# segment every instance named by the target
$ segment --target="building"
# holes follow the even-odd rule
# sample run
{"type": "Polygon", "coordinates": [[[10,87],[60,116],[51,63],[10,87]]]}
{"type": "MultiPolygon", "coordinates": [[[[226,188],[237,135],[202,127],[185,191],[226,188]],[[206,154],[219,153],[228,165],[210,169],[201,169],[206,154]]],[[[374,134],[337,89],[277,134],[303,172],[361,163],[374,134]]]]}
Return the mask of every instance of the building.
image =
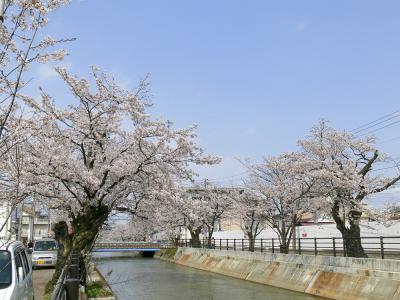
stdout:
{"type": "Polygon", "coordinates": [[[21,228],[21,239],[28,241],[33,241],[38,239],[52,236],[52,226],[48,210],[40,208],[33,209],[27,206],[23,206],[21,228]]]}
{"type": "Polygon", "coordinates": [[[0,209],[0,227],[3,227],[1,231],[0,232],[0,238],[3,239],[15,239],[14,228],[14,224],[13,220],[14,220],[12,213],[12,208],[10,203],[8,202],[1,202],[0,209]]]}

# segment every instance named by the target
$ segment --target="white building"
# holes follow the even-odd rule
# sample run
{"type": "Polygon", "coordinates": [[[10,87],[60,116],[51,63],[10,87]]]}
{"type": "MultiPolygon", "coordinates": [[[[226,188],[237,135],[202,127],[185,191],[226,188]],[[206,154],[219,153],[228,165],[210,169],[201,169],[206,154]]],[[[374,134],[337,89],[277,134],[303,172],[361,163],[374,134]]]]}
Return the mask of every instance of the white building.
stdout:
{"type": "Polygon", "coordinates": [[[51,221],[49,217],[49,212],[41,208],[33,210],[34,209],[24,206],[23,209],[21,227],[21,239],[28,241],[33,241],[38,239],[52,236],[51,221]]]}
{"type": "Polygon", "coordinates": [[[12,221],[13,217],[10,215],[12,214],[11,209],[11,204],[8,202],[2,202],[0,205],[0,227],[4,227],[3,228],[0,232],[0,238],[5,239],[10,239],[15,238],[15,234],[13,234],[13,225],[12,221]]]}

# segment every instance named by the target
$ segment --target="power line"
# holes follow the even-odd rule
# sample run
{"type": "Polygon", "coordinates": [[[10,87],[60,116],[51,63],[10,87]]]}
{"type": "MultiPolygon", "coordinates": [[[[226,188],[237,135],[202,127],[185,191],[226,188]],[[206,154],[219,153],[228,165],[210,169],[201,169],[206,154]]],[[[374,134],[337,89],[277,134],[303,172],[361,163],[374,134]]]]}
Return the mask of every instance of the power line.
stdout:
{"type": "Polygon", "coordinates": [[[371,125],[358,130],[354,132],[351,132],[355,135],[366,130],[373,128],[377,126],[385,123],[391,120],[399,117],[400,115],[399,113],[395,114],[395,115],[385,119],[379,122],[375,123],[371,125]]]}
{"type": "Polygon", "coordinates": [[[193,182],[204,182],[206,180],[208,182],[225,182],[235,178],[240,177],[246,174],[250,173],[250,171],[247,171],[233,175],[224,177],[209,179],[205,178],[200,180],[196,180],[193,182]]]}
{"type": "Polygon", "coordinates": [[[352,133],[361,131],[365,130],[365,127],[371,126],[371,125],[381,121],[384,119],[390,118],[391,117],[396,114],[398,116],[400,112],[400,110],[398,110],[391,113],[378,118],[372,121],[357,127],[349,131],[352,133]]]}
{"type": "Polygon", "coordinates": [[[400,136],[393,138],[384,140],[380,142],[380,144],[394,141],[399,140],[400,140],[400,136]]]}
{"type": "Polygon", "coordinates": [[[356,137],[359,138],[365,136],[378,131],[394,125],[400,123],[400,120],[397,121],[393,122],[392,122],[386,125],[373,130],[369,131],[358,136],[356,137]]]}
{"type": "Polygon", "coordinates": [[[379,171],[391,169],[398,168],[400,167],[399,165],[393,165],[395,166],[390,166],[377,169],[376,169],[372,171],[379,171]]]}

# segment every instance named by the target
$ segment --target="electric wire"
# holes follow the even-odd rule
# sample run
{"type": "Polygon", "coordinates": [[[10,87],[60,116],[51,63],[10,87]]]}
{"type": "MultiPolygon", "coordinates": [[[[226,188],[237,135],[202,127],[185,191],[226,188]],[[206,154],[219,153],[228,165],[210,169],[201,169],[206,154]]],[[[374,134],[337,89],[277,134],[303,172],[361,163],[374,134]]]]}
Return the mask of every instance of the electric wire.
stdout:
{"type": "Polygon", "coordinates": [[[373,128],[377,126],[385,123],[389,121],[399,117],[400,115],[399,113],[398,113],[393,116],[382,121],[378,122],[366,127],[353,132],[351,132],[355,135],[369,129],[373,128]]]}
{"type": "Polygon", "coordinates": [[[354,134],[366,130],[368,126],[368,130],[371,126],[375,126],[379,125],[375,123],[377,123],[382,124],[380,123],[388,121],[400,115],[400,110],[398,110],[393,112],[378,118],[372,121],[365,124],[359,126],[349,131],[354,134]]]}
{"type": "Polygon", "coordinates": [[[359,138],[376,132],[386,128],[394,125],[400,123],[400,120],[396,120],[398,121],[392,122],[386,125],[373,130],[367,132],[357,136],[357,138],[359,138]]]}

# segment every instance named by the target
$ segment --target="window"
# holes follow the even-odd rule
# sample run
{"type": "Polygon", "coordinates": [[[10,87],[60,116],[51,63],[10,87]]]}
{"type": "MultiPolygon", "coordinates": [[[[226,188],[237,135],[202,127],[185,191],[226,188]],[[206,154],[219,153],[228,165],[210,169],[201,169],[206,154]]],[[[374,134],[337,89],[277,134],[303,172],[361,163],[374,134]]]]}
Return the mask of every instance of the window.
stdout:
{"type": "Polygon", "coordinates": [[[28,274],[29,274],[30,270],[30,266],[25,252],[23,249],[21,252],[21,255],[25,269],[25,273],[28,274]]]}
{"type": "Polygon", "coordinates": [[[50,241],[52,240],[46,241],[40,240],[36,242],[34,246],[34,251],[52,251],[57,250],[57,246],[55,241],[50,241]]]}
{"type": "Polygon", "coordinates": [[[3,289],[8,287],[12,282],[12,272],[11,257],[11,253],[3,250],[4,251],[0,251],[0,289],[3,289]]]}
{"type": "Polygon", "coordinates": [[[21,253],[17,252],[15,254],[15,261],[17,276],[19,281],[22,281],[25,277],[25,272],[24,267],[22,263],[21,256],[20,258],[20,254],[21,253]],[[21,266],[24,272],[23,273],[23,278],[19,278],[19,271],[18,271],[21,266]]]}

